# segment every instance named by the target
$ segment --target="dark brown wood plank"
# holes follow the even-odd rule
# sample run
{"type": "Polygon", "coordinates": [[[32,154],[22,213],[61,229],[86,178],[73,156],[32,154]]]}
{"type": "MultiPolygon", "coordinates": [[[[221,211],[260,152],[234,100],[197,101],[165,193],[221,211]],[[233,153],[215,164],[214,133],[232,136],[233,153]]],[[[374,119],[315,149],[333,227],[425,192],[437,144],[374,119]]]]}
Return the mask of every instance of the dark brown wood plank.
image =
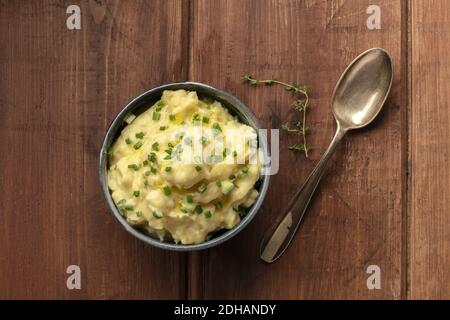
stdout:
{"type": "Polygon", "coordinates": [[[450,49],[450,2],[443,0],[434,0],[430,1],[411,1],[411,77],[410,154],[411,166],[410,195],[410,240],[409,269],[410,275],[408,297],[414,299],[450,299],[450,269],[450,219],[449,211],[450,205],[450,169],[449,165],[450,145],[449,135],[450,127],[450,110],[449,106],[450,96],[450,61],[448,53],[450,49]]]}
{"type": "Polygon", "coordinates": [[[186,79],[187,73],[185,38],[188,6],[188,2],[171,0],[135,1],[86,1],[76,1],[82,8],[82,31],[69,31],[66,27],[66,1],[0,1],[0,91],[1,119],[0,135],[2,142],[0,155],[1,179],[0,210],[1,214],[0,233],[0,298],[40,299],[63,298],[179,298],[185,295],[185,256],[149,247],[128,235],[109,213],[101,195],[97,172],[98,156],[101,142],[107,126],[114,116],[129,99],[142,91],[160,83],[186,79]],[[69,291],[66,287],[66,267],[72,264],[80,265],[82,275],[82,290],[69,291]]]}
{"type": "Polygon", "coordinates": [[[401,297],[402,167],[401,64],[401,16],[402,10],[401,1],[377,0],[382,12],[382,30],[371,31],[366,28],[366,10],[372,1],[349,0],[333,1],[305,1],[233,0],[229,1],[192,1],[192,18],[190,79],[208,83],[229,91],[245,102],[255,113],[265,128],[277,128],[292,115],[289,108],[292,97],[279,88],[253,88],[241,83],[240,76],[245,70],[258,77],[273,77],[310,85],[312,89],[311,111],[309,115],[310,141],[313,150],[309,160],[293,155],[287,148],[288,142],[295,142],[294,138],[282,135],[280,172],[272,178],[270,190],[262,210],[248,228],[238,236],[220,247],[193,255],[190,264],[194,268],[203,267],[191,275],[190,298],[286,298],[291,299],[334,298],[374,298],[395,299],[401,297]],[[329,104],[333,88],[339,76],[346,66],[356,55],[371,47],[383,47],[391,53],[395,67],[395,79],[392,93],[378,120],[369,129],[349,135],[334,157],[333,162],[319,188],[296,238],[282,259],[271,265],[264,264],[259,258],[259,245],[263,234],[311,170],[331,140],[335,127],[329,104]],[[382,289],[370,291],[366,286],[366,267],[373,264],[380,266],[382,274],[382,289]]]}

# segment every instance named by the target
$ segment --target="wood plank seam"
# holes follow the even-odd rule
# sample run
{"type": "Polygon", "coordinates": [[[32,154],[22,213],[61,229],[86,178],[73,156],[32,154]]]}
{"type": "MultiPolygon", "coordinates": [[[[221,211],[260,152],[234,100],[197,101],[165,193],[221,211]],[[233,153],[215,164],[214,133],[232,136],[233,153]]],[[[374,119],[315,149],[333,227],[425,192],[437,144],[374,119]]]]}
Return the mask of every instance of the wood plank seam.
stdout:
{"type": "Polygon", "coordinates": [[[410,133],[411,83],[411,58],[410,54],[411,42],[411,11],[410,0],[402,2],[402,60],[402,83],[403,87],[402,98],[402,103],[403,107],[402,112],[402,166],[404,169],[402,175],[402,235],[401,239],[402,243],[401,248],[402,259],[401,264],[401,300],[408,299],[409,293],[409,265],[410,253],[409,249],[410,229],[410,200],[411,196],[410,189],[411,177],[410,172],[411,168],[410,164],[411,160],[410,147],[410,133]]]}

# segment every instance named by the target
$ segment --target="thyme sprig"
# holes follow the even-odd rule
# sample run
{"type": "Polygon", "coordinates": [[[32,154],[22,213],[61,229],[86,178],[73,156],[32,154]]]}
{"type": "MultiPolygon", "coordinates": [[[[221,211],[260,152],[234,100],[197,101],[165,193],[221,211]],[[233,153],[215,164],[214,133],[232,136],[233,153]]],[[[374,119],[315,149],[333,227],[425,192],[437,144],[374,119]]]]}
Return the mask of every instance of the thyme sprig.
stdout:
{"type": "Polygon", "coordinates": [[[300,96],[300,97],[291,104],[293,108],[301,113],[301,121],[298,121],[292,128],[288,123],[282,124],[281,129],[289,133],[296,133],[302,137],[303,143],[290,145],[289,149],[296,152],[303,151],[306,157],[308,157],[308,152],[309,150],[306,137],[307,135],[308,129],[306,125],[306,116],[309,105],[308,87],[304,86],[300,86],[296,83],[288,83],[277,80],[271,79],[266,79],[262,80],[251,77],[248,73],[243,73],[242,80],[252,85],[272,85],[276,84],[282,86],[286,91],[290,91],[300,96]]]}

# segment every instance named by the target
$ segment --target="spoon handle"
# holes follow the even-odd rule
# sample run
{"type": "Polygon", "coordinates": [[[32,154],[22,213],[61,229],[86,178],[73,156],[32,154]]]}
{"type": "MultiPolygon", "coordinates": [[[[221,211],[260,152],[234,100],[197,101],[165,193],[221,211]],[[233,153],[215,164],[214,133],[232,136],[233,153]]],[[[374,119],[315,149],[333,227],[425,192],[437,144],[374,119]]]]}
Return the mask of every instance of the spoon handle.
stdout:
{"type": "Polygon", "coordinates": [[[290,244],[303,217],[314,192],[325,170],[328,161],[333,154],[337,146],[345,135],[346,131],[338,124],[336,133],[328,148],[308,178],[292,199],[286,209],[281,216],[277,219],[275,224],[268,230],[261,244],[261,249],[260,253],[261,259],[269,263],[273,262],[281,256],[290,244]]]}

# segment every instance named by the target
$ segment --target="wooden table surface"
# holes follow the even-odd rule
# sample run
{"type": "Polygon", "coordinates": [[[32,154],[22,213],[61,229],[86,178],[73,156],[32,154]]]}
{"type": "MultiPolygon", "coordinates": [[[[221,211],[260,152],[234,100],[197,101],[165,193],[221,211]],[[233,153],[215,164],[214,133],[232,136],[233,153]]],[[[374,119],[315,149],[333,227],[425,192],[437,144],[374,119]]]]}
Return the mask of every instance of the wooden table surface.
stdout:
{"type": "Polygon", "coordinates": [[[0,1],[0,137],[2,142],[0,156],[0,298],[7,299],[170,299],[186,298],[281,299],[409,299],[450,298],[450,138],[450,57],[450,2],[446,0],[148,0],[0,1]],[[276,128],[291,115],[289,107],[292,97],[277,87],[255,88],[241,83],[240,77],[244,70],[261,77],[274,77],[312,86],[311,107],[308,119],[311,132],[308,138],[313,149],[309,160],[286,149],[296,138],[281,134],[280,172],[271,179],[270,190],[262,209],[245,231],[219,247],[196,253],[173,253],[148,246],[126,233],[111,216],[102,197],[97,174],[99,148],[110,121],[130,98],[145,90],[166,82],[191,80],[210,84],[231,92],[249,106],[265,128],[276,128]],[[349,135],[337,151],[292,245],[281,259],[271,266],[259,260],[258,249],[263,233],[309,173],[331,140],[335,127],[330,108],[330,97],[339,75],[355,56],[370,47],[383,47],[392,55],[395,71],[393,90],[380,116],[370,128],[349,135]],[[72,3],[81,7],[81,30],[68,30],[66,9],[72,3]],[[77,264],[81,269],[81,290],[68,290],[66,267],[77,264]],[[366,25],[368,5],[378,5],[381,10],[381,30],[369,30],[366,25]],[[366,284],[369,265],[378,265],[381,271],[381,290],[369,290],[366,284]]]}

